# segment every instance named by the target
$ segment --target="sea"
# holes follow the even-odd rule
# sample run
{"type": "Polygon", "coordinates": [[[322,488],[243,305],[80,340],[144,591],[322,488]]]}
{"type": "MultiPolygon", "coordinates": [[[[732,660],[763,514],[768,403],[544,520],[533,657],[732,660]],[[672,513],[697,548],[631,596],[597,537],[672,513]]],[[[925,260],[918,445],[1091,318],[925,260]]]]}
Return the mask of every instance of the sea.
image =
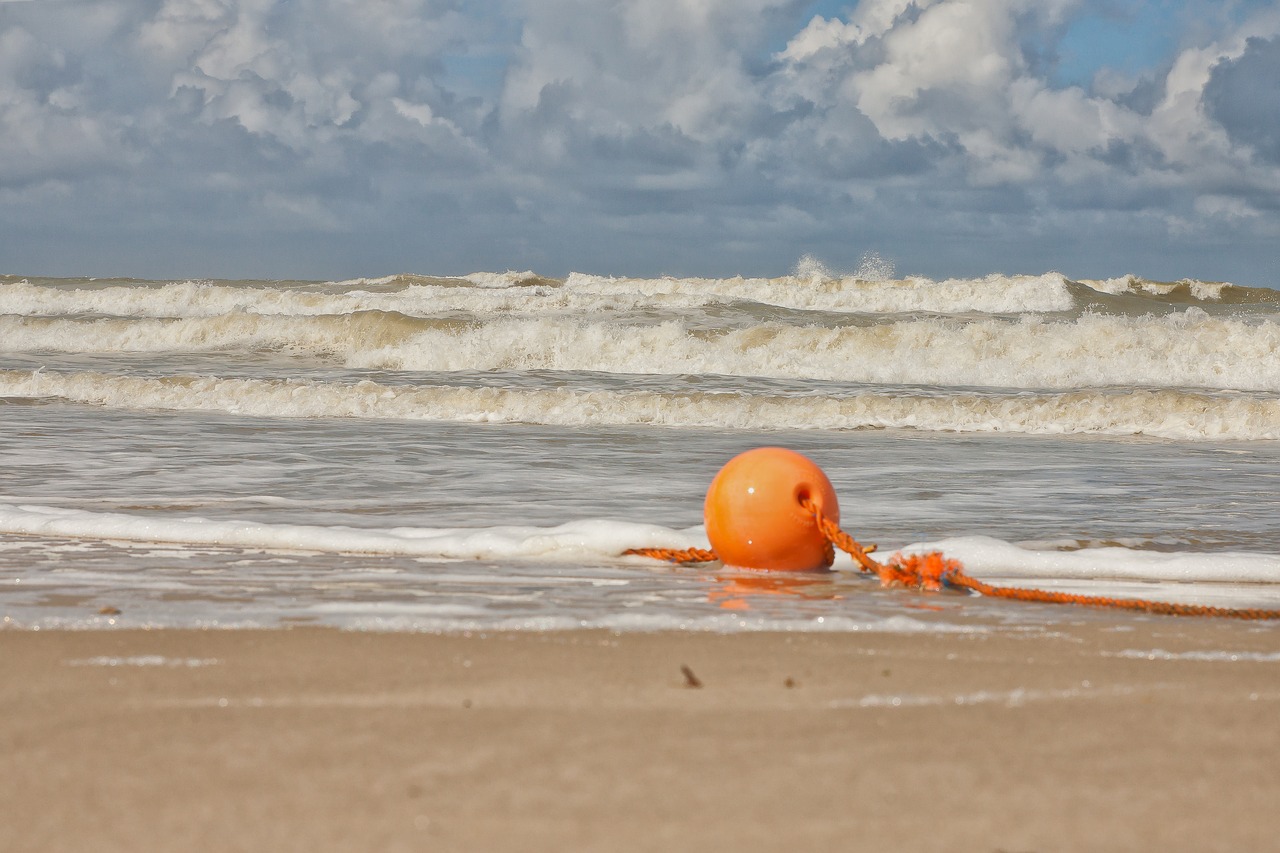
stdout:
{"type": "Polygon", "coordinates": [[[147,280],[0,276],[0,621],[11,629],[334,627],[350,630],[453,632],[504,630],[943,632],[1046,629],[1067,619],[1173,619],[881,587],[842,556],[830,573],[767,573],[709,564],[675,565],[621,553],[630,547],[707,547],[701,512],[708,483],[728,459],[755,446],[788,446],[820,464],[839,495],[841,527],[882,554],[940,550],[989,583],[1236,607],[1280,607],[1280,291],[1209,281],[1073,280],[1057,273],[942,279],[898,276],[883,263],[842,275],[804,258],[792,274],[774,278],[651,278],[523,272],[393,276],[339,281],[147,280]]]}

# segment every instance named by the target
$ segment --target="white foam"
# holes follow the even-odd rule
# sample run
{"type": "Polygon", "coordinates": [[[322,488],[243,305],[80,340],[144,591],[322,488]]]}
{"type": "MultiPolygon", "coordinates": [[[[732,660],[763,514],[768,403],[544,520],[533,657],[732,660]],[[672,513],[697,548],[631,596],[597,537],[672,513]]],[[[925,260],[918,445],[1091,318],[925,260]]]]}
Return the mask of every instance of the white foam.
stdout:
{"type": "Polygon", "coordinates": [[[1079,282],[1099,292],[1115,295],[1131,292],[1133,286],[1139,279],[1131,273],[1123,276],[1100,280],[1083,279],[1079,282]]]}
{"type": "Polygon", "coordinates": [[[1208,302],[1219,301],[1222,297],[1224,290],[1233,286],[1227,283],[1209,282],[1187,279],[1178,282],[1188,287],[1195,299],[1208,302]]]}
{"type": "Polygon", "coordinates": [[[375,279],[355,279],[322,287],[268,286],[258,283],[193,281],[80,287],[39,285],[20,280],[0,287],[0,313],[33,316],[93,314],[120,317],[215,317],[232,312],[303,316],[348,314],[361,311],[393,311],[412,316],[430,316],[451,311],[536,313],[541,312],[694,308],[728,302],[751,302],[796,310],[884,314],[907,312],[954,313],[1019,313],[1069,310],[1074,304],[1065,279],[1055,272],[1039,276],[990,276],[980,279],[887,279],[888,266],[871,261],[853,276],[834,276],[815,266],[781,278],[619,278],[573,273],[560,288],[531,272],[477,273],[450,280],[397,276],[375,279]]]}
{"type": "Polygon", "coordinates": [[[541,280],[539,276],[533,271],[507,271],[503,273],[478,272],[465,275],[460,278],[478,286],[492,288],[500,288],[526,284],[531,281],[541,280]]]}
{"type": "MultiPolygon", "coordinates": [[[[9,352],[90,354],[243,351],[283,352],[332,359],[353,368],[425,371],[550,370],[673,375],[705,374],[868,383],[1062,390],[1086,387],[1168,387],[1280,392],[1280,322],[1213,316],[1196,307],[1178,313],[1141,317],[1093,315],[1052,322],[1031,315],[1019,319],[930,317],[869,324],[805,325],[762,323],[746,328],[707,330],[701,322],[682,319],[650,324],[598,320],[596,314],[513,316],[494,309],[482,320],[412,318],[403,312],[362,310],[338,315],[235,313],[167,319],[153,317],[88,319],[0,316],[0,345],[9,352]]],[[[627,282],[622,290],[634,294],[651,283],[627,282]]],[[[612,303],[607,288],[591,298],[612,303]]],[[[502,299],[528,303],[504,291],[502,299]]]]}
{"type": "Polygon", "coordinates": [[[533,559],[545,561],[572,561],[617,557],[624,549],[640,547],[707,547],[701,528],[679,531],[654,525],[605,520],[572,522],[554,527],[509,526],[482,528],[360,528],[211,520],[197,517],[175,518],[97,512],[36,505],[0,504],[0,532],[12,534],[204,545],[228,547],[415,556],[442,559],[533,559]]]}
{"type": "Polygon", "coordinates": [[[918,276],[893,279],[893,264],[869,252],[853,274],[836,274],[811,257],[802,258],[792,275],[779,277],[685,278],[628,278],[572,273],[562,284],[529,271],[497,273],[480,272],[454,278],[399,275],[317,284],[219,281],[33,283],[25,279],[6,281],[0,291],[0,313],[27,316],[93,315],[127,317],[214,317],[232,312],[302,316],[349,314],[362,311],[386,311],[427,318],[449,312],[508,313],[631,311],[651,309],[691,309],[737,301],[804,311],[893,315],[899,313],[958,314],[1010,314],[1064,312],[1077,307],[1072,291],[1083,286],[1102,293],[1154,298],[1163,303],[1176,294],[1180,300],[1212,304],[1222,302],[1227,293],[1274,303],[1272,292],[1188,279],[1175,282],[1151,282],[1133,275],[1072,283],[1056,271],[1037,275],[1004,275],[936,280],[918,276]]]}
{"type": "Polygon", "coordinates": [[[677,278],[640,279],[571,274],[563,286],[570,292],[608,295],[622,299],[638,293],[649,297],[693,295],[706,302],[713,297],[718,301],[747,301],[797,310],[848,313],[889,314],[911,312],[937,313],[941,314],[1051,312],[1070,310],[1075,305],[1064,277],[1056,273],[1034,276],[991,275],[980,279],[947,279],[940,282],[918,276],[898,281],[882,278],[886,268],[872,264],[858,275],[835,276],[816,262],[800,265],[794,275],[774,279],[741,277],[724,279],[677,278]]]}
{"type": "Polygon", "coordinates": [[[1184,552],[1150,551],[1120,547],[1099,547],[1068,551],[1027,549],[995,538],[971,536],[914,544],[901,550],[907,553],[939,551],[962,562],[967,572],[975,577],[1040,578],[1089,580],[1110,579],[1132,579],[1154,581],[1280,584],[1280,555],[1246,552],[1184,552]]]}
{"type": "Polygon", "coordinates": [[[174,658],[157,655],[141,655],[124,657],[110,656],[101,656],[84,659],[67,660],[66,664],[70,666],[127,667],[195,668],[218,665],[222,661],[211,658],[174,658]]]}
{"type": "Polygon", "coordinates": [[[1134,649],[1127,649],[1119,652],[1102,652],[1105,657],[1168,661],[1182,660],[1191,661],[1220,662],[1280,662],[1280,652],[1233,651],[1219,650],[1202,650],[1178,652],[1172,652],[1161,649],[1142,650],[1134,649]]]}
{"type": "Polygon", "coordinates": [[[369,287],[371,286],[378,287],[389,285],[402,279],[403,277],[399,275],[390,275],[388,276],[372,278],[362,277],[354,279],[350,279],[332,283],[334,286],[344,288],[369,287]]]}
{"type": "Polygon", "coordinates": [[[1247,440],[1280,439],[1280,399],[1174,391],[1087,391],[1059,394],[890,394],[870,392],[828,396],[803,396],[556,389],[515,389],[381,384],[369,381],[346,383],[183,376],[144,378],[89,372],[0,371],[0,397],[62,399],[129,410],[158,409],[225,412],[246,416],[294,418],[356,418],[540,424],[563,426],[642,425],[756,430],[898,428],[937,431],[1061,434],[1142,435],[1185,440],[1247,440]]]}
{"type": "Polygon", "coordinates": [[[480,313],[598,310],[610,307],[603,299],[574,299],[529,274],[531,278],[506,281],[501,287],[497,282],[418,280],[400,281],[400,277],[346,282],[322,290],[206,282],[182,282],[160,285],[125,285],[94,288],[51,287],[21,282],[0,287],[0,313],[38,317],[81,315],[142,318],[214,318],[234,313],[289,317],[337,316],[370,311],[394,312],[410,316],[425,317],[463,310],[480,313]],[[402,286],[369,292],[366,287],[386,287],[395,281],[402,286]]]}
{"type": "Polygon", "coordinates": [[[426,330],[386,346],[351,349],[346,362],[353,367],[423,371],[518,369],[581,370],[668,375],[703,374],[830,380],[867,383],[1038,389],[1072,389],[1084,387],[1143,386],[1280,391],[1280,324],[1212,318],[1197,308],[1180,314],[1155,318],[1085,316],[1070,322],[923,319],[873,325],[832,327],[767,324],[724,332],[701,332],[677,320],[646,327],[552,319],[503,319],[476,326],[426,330]]]}
{"type": "Polygon", "coordinates": [[[1079,282],[1099,292],[1115,295],[1150,295],[1160,297],[1168,297],[1182,290],[1193,299],[1202,302],[1211,303],[1221,301],[1228,290],[1242,290],[1229,282],[1208,282],[1192,279],[1183,279],[1176,282],[1158,282],[1147,280],[1132,274],[1128,274],[1124,276],[1100,280],[1083,280],[1079,282]]]}
{"type": "Polygon", "coordinates": [[[997,704],[1007,707],[1020,707],[1029,703],[1109,697],[1132,694],[1135,689],[1128,687],[1094,689],[1086,686],[1057,689],[1016,688],[1011,690],[989,690],[950,694],[870,694],[854,699],[838,699],[831,702],[830,707],[840,709],[864,709],[909,708],[997,704]]]}
{"type": "Polygon", "coordinates": [[[590,617],[554,616],[499,618],[489,615],[482,619],[426,617],[391,612],[386,615],[342,616],[341,625],[353,630],[376,631],[521,631],[602,630],[632,633],[667,631],[717,633],[745,633],[768,632],[804,633],[985,634],[991,630],[988,626],[921,620],[905,616],[832,616],[808,618],[780,618],[748,613],[707,613],[696,615],[673,613],[601,613],[590,617]]]}
{"type": "MultiPolygon", "coordinates": [[[[680,530],[655,525],[602,519],[576,521],[552,527],[504,526],[481,528],[366,528],[285,524],[192,517],[179,518],[92,511],[40,505],[0,503],[0,533],[12,534],[261,549],[289,549],[315,552],[402,555],[449,560],[484,559],[514,559],[556,562],[615,559],[626,549],[647,547],[704,548],[708,545],[702,526],[680,530]]],[[[938,551],[962,561],[967,572],[977,577],[1139,580],[1178,582],[1277,584],[1280,580],[1280,555],[1245,552],[1166,552],[1117,547],[1088,548],[1074,551],[1034,550],[989,537],[969,536],[909,545],[899,550],[907,553],[938,551]]]]}

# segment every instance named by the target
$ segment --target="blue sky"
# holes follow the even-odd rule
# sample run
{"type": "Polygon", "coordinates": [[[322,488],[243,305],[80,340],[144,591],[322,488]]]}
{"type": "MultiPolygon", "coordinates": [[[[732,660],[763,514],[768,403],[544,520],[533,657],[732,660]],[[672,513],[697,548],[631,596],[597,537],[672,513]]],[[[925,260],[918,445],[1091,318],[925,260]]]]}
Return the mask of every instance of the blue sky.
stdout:
{"type": "Polygon", "coordinates": [[[779,275],[810,254],[835,270],[853,270],[867,251],[892,259],[899,273],[942,277],[1056,270],[1075,277],[1201,278],[1280,287],[1280,10],[1274,2],[1091,0],[477,0],[0,0],[0,272],[34,275],[321,278],[522,269],[560,276],[572,270],[620,275],[779,275]]]}

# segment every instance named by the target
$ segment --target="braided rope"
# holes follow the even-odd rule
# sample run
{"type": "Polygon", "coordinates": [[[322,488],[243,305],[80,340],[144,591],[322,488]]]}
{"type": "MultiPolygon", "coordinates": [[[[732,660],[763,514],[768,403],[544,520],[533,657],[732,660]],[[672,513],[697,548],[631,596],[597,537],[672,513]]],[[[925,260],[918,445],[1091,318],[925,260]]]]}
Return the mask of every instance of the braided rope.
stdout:
{"type": "Polygon", "coordinates": [[[1162,602],[1143,599],[1118,598],[1057,592],[1028,588],[998,587],[972,577],[965,573],[959,560],[945,558],[939,551],[916,555],[894,554],[885,565],[868,557],[868,550],[828,519],[819,508],[808,501],[802,501],[802,506],[813,515],[818,528],[828,540],[851,556],[863,571],[877,574],[883,587],[903,587],[934,591],[949,587],[973,591],[985,596],[1033,602],[1116,608],[1134,611],[1168,615],[1201,616],[1247,620],[1280,620],[1280,611],[1257,608],[1231,608],[1162,602]]]}
{"type": "Polygon", "coordinates": [[[995,587],[960,572],[946,580],[949,585],[974,591],[986,596],[1028,601],[1114,608],[1166,615],[1214,617],[1244,620],[1280,620],[1280,610],[1270,610],[1258,608],[1229,608],[1201,605],[1171,603],[1147,600],[1084,595],[1029,589],[995,587]]]}
{"type": "Polygon", "coordinates": [[[674,563],[685,564],[716,561],[717,557],[713,551],[706,549],[691,548],[687,549],[653,548],[637,548],[624,551],[624,555],[643,556],[674,563]]]}
{"type": "MultiPolygon", "coordinates": [[[[828,566],[834,557],[833,548],[838,548],[851,556],[862,571],[877,575],[882,586],[937,591],[948,587],[970,591],[989,597],[1032,602],[1115,608],[1154,614],[1227,618],[1246,620],[1280,620],[1280,611],[1257,608],[1230,608],[1056,592],[1031,588],[998,587],[969,576],[958,560],[946,558],[939,552],[912,555],[894,554],[883,564],[868,556],[877,549],[873,544],[864,546],[824,515],[808,498],[801,500],[801,506],[812,515],[816,525],[828,543],[828,566]]],[[[626,550],[623,554],[643,556],[680,564],[710,562],[717,559],[714,551],[706,549],[637,548],[626,550]]]]}

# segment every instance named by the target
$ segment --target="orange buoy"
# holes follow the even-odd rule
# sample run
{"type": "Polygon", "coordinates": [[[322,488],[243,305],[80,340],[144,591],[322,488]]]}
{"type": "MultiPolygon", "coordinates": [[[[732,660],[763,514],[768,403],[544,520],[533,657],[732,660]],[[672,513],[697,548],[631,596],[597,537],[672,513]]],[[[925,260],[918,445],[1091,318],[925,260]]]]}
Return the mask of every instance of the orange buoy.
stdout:
{"type": "Polygon", "coordinates": [[[804,455],[783,448],[767,447],[747,451],[731,459],[712,480],[703,506],[707,535],[716,556],[727,565],[745,568],[802,571],[824,570],[831,565],[831,548],[811,513],[801,505],[806,499],[834,523],[840,522],[836,493],[822,470],[804,455]]]}

